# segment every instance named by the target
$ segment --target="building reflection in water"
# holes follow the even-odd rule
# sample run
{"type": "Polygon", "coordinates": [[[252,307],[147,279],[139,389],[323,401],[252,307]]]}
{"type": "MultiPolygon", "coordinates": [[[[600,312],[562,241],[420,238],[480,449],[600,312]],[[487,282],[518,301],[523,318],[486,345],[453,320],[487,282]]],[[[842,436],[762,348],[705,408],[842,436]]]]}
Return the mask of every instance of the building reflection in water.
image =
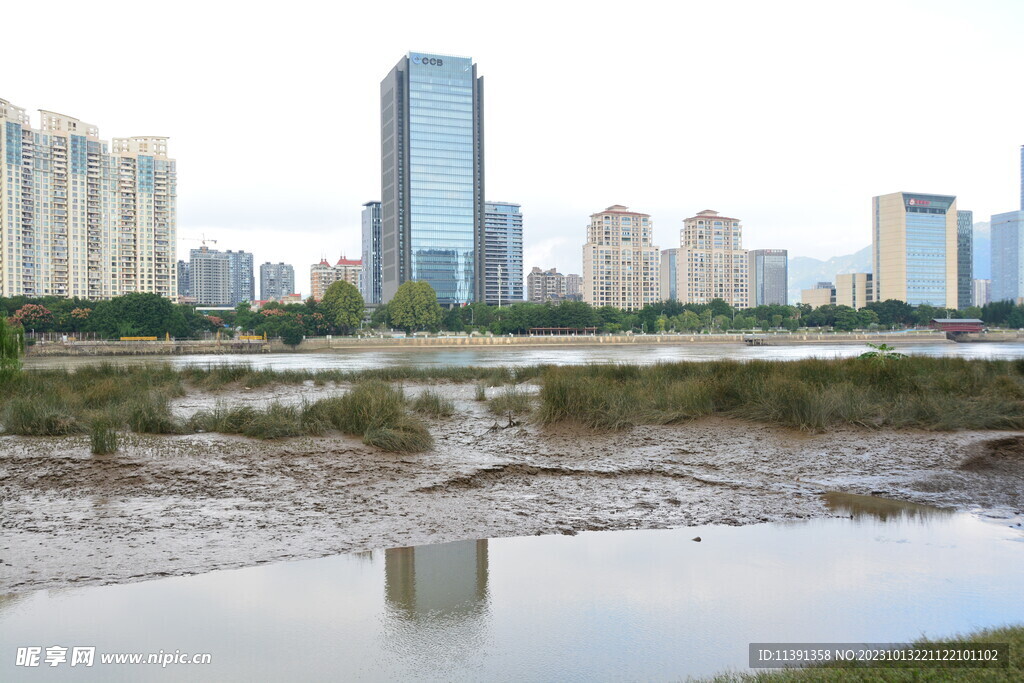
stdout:
{"type": "Polygon", "coordinates": [[[830,510],[838,514],[850,516],[853,520],[874,519],[882,521],[911,520],[926,523],[931,519],[949,516],[953,511],[931,506],[870,496],[836,492],[832,492],[822,495],[830,510]]]}
{"type": "Polygon", "coordinates": [[[385,586],[384,647],[406,660],[419,660],[430,669],[441,661],[456,661],[477,656],[485,645],[488,617],[488,540],[478,540],[385,550],[385,586]]]}

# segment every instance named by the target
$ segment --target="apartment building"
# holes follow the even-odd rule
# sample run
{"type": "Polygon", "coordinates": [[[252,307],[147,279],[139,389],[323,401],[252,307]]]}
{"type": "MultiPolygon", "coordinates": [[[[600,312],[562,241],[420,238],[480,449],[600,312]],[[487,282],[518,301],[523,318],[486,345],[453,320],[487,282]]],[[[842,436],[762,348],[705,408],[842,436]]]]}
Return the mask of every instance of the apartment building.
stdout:
{"type": "Polygon", "coordinates": [[[140,137],[116,138],[110,143],[100,139],[98,127],[66,115],[42,109],[40,127],[33,127],[26,110],[0,99],[0,296],[109,298],[133,292],[155,293],[174,300],[178,297],[176,251],[176,161],[168,157],[166,137],[140,137]]]}
{"type": "Polygon", "coordinates": [[[587,241],[583,249],[582,296],[584,301],[594,306],[612,306],[627,310],[636,310],[647,304],[660,301],[659,272],[660,251],[652,242],[653,224],[648,214],[634,212],[621,205],[613,205],[600,212],[591,215],[591,222],[587,229],[587,241]]]}

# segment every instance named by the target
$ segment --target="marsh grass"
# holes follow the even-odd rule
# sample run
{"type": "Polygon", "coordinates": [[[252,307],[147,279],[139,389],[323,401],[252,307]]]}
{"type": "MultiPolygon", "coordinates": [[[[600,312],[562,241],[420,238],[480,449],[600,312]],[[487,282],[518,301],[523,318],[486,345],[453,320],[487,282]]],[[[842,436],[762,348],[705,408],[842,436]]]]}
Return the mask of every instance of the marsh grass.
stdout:
{"type": "Polygon", "coordinates": [[[489,401],[487,407],[490,412],[496,414],[501,415],[509,413],[518,414],[526,413],[530,411],[532,407],[532,396],[514,384],[505,388],[501,391],[489,401]]]}
{"type": "Polygon", "coordinates": [[[647,366],[579,366],[548,368],[543,375],[539,416],[544,423],[575,421],[596,429],[621,429],[640,424],[678,424],[701,416],[716,415],[783,425],[809,431],[820,431],[837,424],[939,430],[1024,428],[1024,366],[1014,362],[946,358],[908,357],[884,364],[861,358],[826,360],[679,363],[647,366]]]}
{"type": "Polygon", "coordinates": [[[174,434],[183,432],[183,427],[173,416],[167,395],[161,392],[151,392],[142,394],[128,401],[126,405],[126,419],[128,427],[134,432],[138,433],[161,434],[174,434]]]}
{"type": "Polygon", "coordinates": [[[454,401],[443,397],[433,390],[425,390],[414,398],[410,400],[410,406],[414,412],[434,417],[449,417],[454,414],[455,410],[454,401]]]}
{"type": "Polygon", "coordinates": [[[984,644],[1007,643],[1009,647],[1009,665],[1005,668],[990,666],[971,668],[944,667],[937,665],[921,666],[912,661],[904,662],[878,661],[865,663],[847,662],[838,666],[822,667],[818,666],[769,672],[724,674],[705,679],[717,683],[786,683],[791,682],[860,683],[979,682],[1016,682],[1024,679],[1024,626],[1012,626],[977,631],[967,635],[941,639],[924,639],[914,642],[916,649],[947,649],[948,644],[984,644]]]}
{"type": "Polygon", "coordinates": [[[482,383],[478,383],[475,388],[475,395],[474,397],[477,402],[482,402],[487,400],[486,385],[482,383]]]}
{"type": "Polygon", "coordinates": [[[370,381],[357,384],[347,393],[297,405],[291,405],[275,402],[263,409],[246,406],[229,407],[220,403],[211,410],[196,412],[188,422],[188,428],[194,431],[236,434],[264,440],[306,435],[318,436],[332,430],[363,438],[366,443],[388,450],[409,452],[428,450],[433,443],[428,431],[421,421],[408,414],[405,396],[401,389],[381,381],[370,381]]]}
{"type": "Polygon", "coordinates": [[[90,446],[91,453],[95,455],[107,455],[117,452],[119,440],[117,430],[118,425],[117,421],[107,416],[94,417],[89,426],[90,446]]]}

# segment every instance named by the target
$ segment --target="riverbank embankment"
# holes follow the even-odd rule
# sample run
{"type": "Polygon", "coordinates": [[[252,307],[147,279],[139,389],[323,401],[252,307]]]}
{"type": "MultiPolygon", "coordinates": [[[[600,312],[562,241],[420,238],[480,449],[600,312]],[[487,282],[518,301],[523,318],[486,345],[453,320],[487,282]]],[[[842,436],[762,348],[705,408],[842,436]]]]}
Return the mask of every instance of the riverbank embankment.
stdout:
{"type": "MultiPolygon", "coordinates": [[[[340,350],[429,349],[543,347],[721,344],[748,344],[762,346],[776,346],[822,344],[861,344],[952,343],[943,332],[935,330],[916,330],[904,332],[819,333],[697,334],[585,335],[569,336],[449,336],[379,337],[330,337],[308,338],[296,347],[285,345],[279,340],[235,340],[41,342],[29,347],[28,356],[99,356],[200,355],[280,353],[310,353],[340,350]]],[[[978,335],[988,341],[1011,341],[1022,339],[1014,332],[996,340],[994,334],[978,335]]]]}

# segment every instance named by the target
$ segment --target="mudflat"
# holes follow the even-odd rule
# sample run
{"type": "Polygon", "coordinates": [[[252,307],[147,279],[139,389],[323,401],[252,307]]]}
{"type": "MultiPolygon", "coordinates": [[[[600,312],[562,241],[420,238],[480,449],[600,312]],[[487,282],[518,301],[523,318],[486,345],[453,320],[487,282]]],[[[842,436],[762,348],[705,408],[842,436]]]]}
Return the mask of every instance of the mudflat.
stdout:
{"type": "MultiPolygon", "coordinates": [[[[598,432],[574,425],[544,426],[521,416],[515,426],[474,400],[475,387],[468,384],[430,385],[456,401],[455,416],[428,420],[436,447],[421,454],[389,454],[340,434],[266,441],[216,434],[160,436],[125,434],[118,454],[91,456],[88,437],[0,437],[0,593],[132,581],[340,553],[459,540],[614,529],[649,529],[715,524],[739,525],[834,515],[821,494],[838,490],[969,510],[1019,523],[1024,505],[1024,434],[996,431],[943,432],[836,427],[820,434],[717,417],[672,426],[642,426],[619,432],[598,432]]],[[[216,402],[253,405],[314,399],[342,391],[344,386],[316,387],[311,383],[215,396],[196,392],[174,400],[174,412],[183,418],[216,402]]],[[[406,384],[407,395],[428,387],[406,384]]]]}

